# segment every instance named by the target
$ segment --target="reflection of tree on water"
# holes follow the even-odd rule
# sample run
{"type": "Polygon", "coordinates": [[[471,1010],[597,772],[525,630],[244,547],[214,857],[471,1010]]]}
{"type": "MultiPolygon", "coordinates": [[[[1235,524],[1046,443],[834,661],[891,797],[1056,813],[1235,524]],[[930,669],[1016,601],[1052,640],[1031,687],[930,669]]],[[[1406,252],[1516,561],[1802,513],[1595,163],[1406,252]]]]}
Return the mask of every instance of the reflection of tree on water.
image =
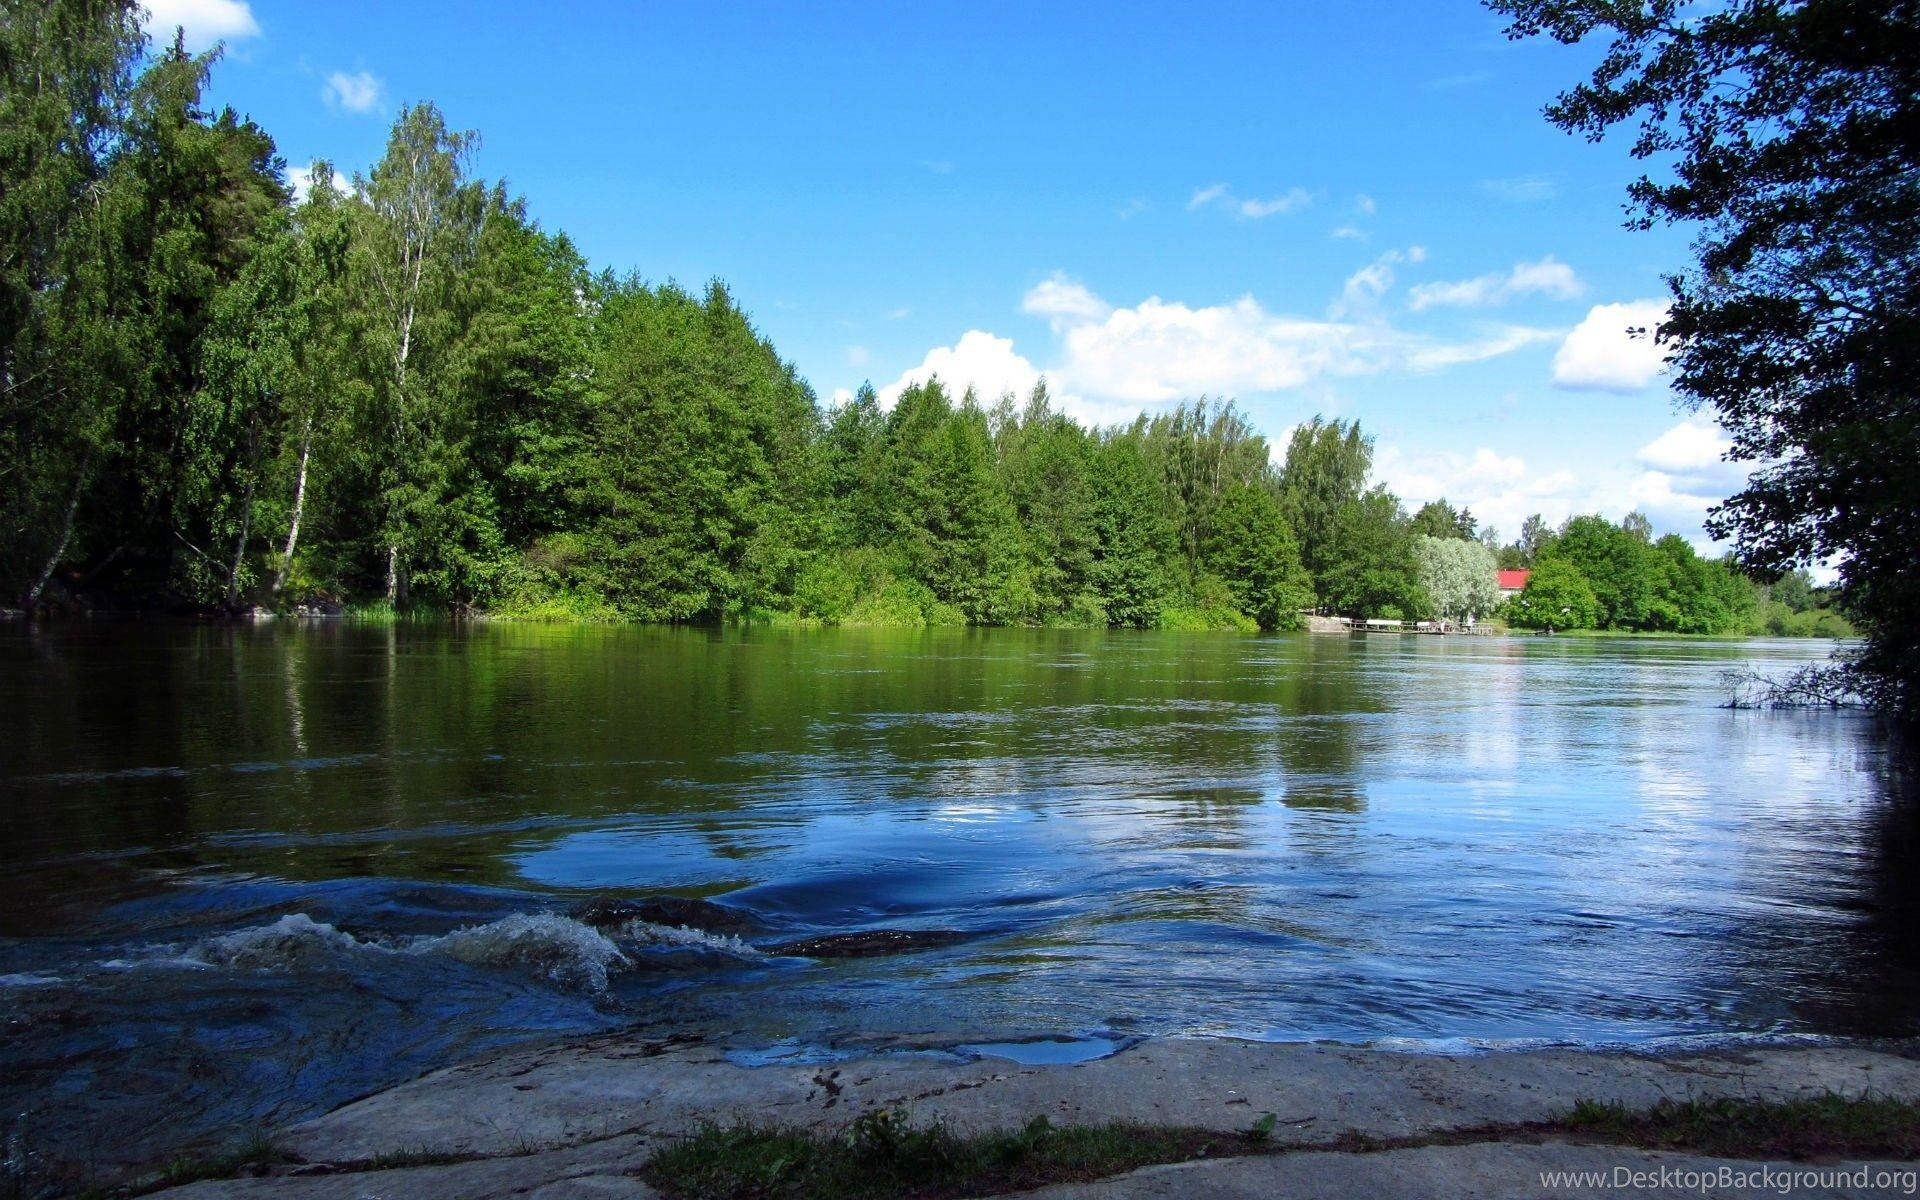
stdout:
{"type": "Polygon", "coordinates": [[[1901,738],[1888,745],[1879,772],[1881,796],[1872,817],[1867,819],[1862,846],[1865,865],[1857,880],[1835,879],[1818,881],[1819,891],[1854,893],[1825,899],[1828,904],[1857,913],[1857,918],[1837,940],[1810,929],[1795,939],[1808,955],[1804,967],[1827,985],[1802,1016],[1812,1024],[1862,1036],[1913,1036],[1920,1033],[1920,905],[1920,747],[1901,738]]]}

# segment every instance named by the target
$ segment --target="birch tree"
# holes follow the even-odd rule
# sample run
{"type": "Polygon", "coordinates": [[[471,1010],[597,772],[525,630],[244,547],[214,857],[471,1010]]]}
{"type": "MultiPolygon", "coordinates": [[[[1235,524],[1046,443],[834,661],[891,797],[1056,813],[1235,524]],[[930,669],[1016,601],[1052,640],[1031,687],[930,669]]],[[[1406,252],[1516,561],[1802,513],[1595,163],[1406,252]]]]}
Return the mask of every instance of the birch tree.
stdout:
{"type": "Polygon", "coordinates": [[[367,176],[355,179],[362,219],[356,243],[371,310],[367,342],[382,347],[372,386],[370,424],[380,442],[377,475],[381,499],[379,539],[385,560],[385,595],[396,607],[407,603],[410,537],[421,505],[429,499],[426,461],[433,432],[436,385],[468,307],[468,287],[488,206],[486,188],[469,177],[477,134],[450,130],[436,106],[426,103],[404,107],[392,129],[384,158],[367,176]]]}

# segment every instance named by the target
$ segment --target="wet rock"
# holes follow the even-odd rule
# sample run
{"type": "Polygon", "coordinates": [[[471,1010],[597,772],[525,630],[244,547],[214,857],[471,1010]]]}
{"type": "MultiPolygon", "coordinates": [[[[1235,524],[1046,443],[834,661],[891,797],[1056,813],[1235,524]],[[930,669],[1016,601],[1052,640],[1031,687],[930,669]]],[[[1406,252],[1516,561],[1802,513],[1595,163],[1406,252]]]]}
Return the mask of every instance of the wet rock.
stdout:
{"type": "Polygon", "coordinates": [[[566,914],[573,919],[595,928],[609,928],[637,920],[663,926],[681,926],[706,932],[736,934],[757,932],[765,927],[754,915],[743,910],[696,898],[667,896],[636,899],[613,897],[596,897],[573,906],[566,914]]]}
{"type": "Polygon", "coordinates": [[[875,930],[802,939],[765,947],[767,953],[780,956],[820,958],[856,958],[908,953],[945,947],[965,941],[970,936],[961,931],[934,929],[930,930],[875,930]]]}

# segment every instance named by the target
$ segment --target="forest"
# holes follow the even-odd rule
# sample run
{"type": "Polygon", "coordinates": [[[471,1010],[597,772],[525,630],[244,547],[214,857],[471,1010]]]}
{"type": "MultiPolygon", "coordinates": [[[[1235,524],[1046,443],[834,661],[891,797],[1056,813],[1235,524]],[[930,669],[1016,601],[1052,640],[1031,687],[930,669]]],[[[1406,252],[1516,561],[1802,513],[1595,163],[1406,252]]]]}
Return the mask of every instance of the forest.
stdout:
{"type": "Polygon", "coordinates": [[[1026,397],[955,394],[936,381],[908,388],[888,407],[870,389],[827,409],[718,281],[698,290],[593,268],[563,234],[542,229],[521,198],[474,174],[475,134],[454,129],[431,103],[402,109],[378,164],[349,179],[318,163],[298,198],[267,131],[203,99],[217,56],[149,46],[127,3],[71,0],[7,9],[0,111],[0,584],[26,611],[476,613],[536,619],[1290,629],[1310,611],[1407,618],[1505,616],[1518,626],[1688,632],[1842,633],[1845,625],[1802,574],[1761,585],[1640,518],[1577,517],[1552,531],[1536,516],[1511,544],[1441,499],[1412,512],[1372,478],[1373,442],[1356,421],[1311,419],[1277,453],[1232,404],[1201,398],[1121,426],[1089,429],[1055,409],[1043,384],[1026,397]],[[1502,610],[1495,566],[1532,567],[1527,591],[1502,610]]]}

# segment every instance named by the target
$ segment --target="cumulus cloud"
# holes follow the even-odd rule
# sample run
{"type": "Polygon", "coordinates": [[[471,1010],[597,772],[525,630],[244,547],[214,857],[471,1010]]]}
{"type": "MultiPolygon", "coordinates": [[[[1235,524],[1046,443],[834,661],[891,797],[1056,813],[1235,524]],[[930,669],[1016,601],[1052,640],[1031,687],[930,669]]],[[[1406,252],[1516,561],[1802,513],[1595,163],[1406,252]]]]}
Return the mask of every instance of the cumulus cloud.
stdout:
{"type": "Polygon", "coordinates": [[[1244,397],[1325,386],[1332,380],[1394,371],[1425,373],[1499,357],[1560,334],[1520,325],[1483,324],[1464,334],[1442,337],[1401,328],[1386,319],[1377,300],[1393,286],[1394,267],[1425,258],[1418,247],[1383,254],[1351,277],[1326,318],[1272,312],[1250,294],[1212,304],[1193,304],[1152,295],[1132,305],[1114,305],[1077,280],[1056,272],[1032,286],[1023,297],[1021,311],[1048,322],[1052,349],[1043,366],[1016,349],[1013,340],[982,329],[970,329],[952,345],[938,346],[878,393],[889,405],[907,385],[938,377],[957,394],[971,387],[984,398],[1028,391],[1044,376],[1061,409],[1096,425],[1127,419],[1141,411],[1200,396],[1244,397]]]}
{"type": "Polygon", "coordinates": [[[1650,299],[1594,306],[1564,341],[1552,362],[1553,382],[1563,388],[1617,391],[1636,391],[1648,385],[1664,368],[1671,349],[1657,344],[1653,333],[1667,318],[1669,307],[1665,300],[1650,299]],[[1638,335],[1629,334],[1630,329],[1646,331],[1638,335]]]}
{"type": "Polygon", "coordinates": [[[1226,183],[1218,183],[1197,190],[1189,200],[1188,211],[1196,211],[1209,207],[1220,207],[1233,212],[1243,218],[1258,219],[1297,212],[1309,206],[1314,198],[1312,193],[1301,187],[1295,187],[1275,196],[1246,198],[1235,195],[1226,183]]]}
{"type": "Polygon", "coordinates": [[[187,49],[198,52],[222,41],[232,42],[260,35],[261,29],[246,0],[147,0],[145,23],[146,31],[158,42],[170,42],[175,28],[182,29],[187,49]]]}
{"type": "Polygon", "coordinates": [[[1632,502],[1657,520],[1664,518],[1671,524],[1699,524],[1709,507],[1742,487],[1753,464],[1727,458],[1732,443],[1726,432],[1708,418],[1697,416],[1678,422],[1639,450],[1636,459],[1643,469],[1630,486],[1632,502]]]}
{"type": "Polygon", "coordinates": [[[1471,510],[1483,528],[1493,527],[1508,541],[1516,535],[1527,516],[1538,512],[1554,523],[1577,511],[1588,511],[1596,506],[1593,495],[1573,473],[1565,470],[1533,471],[1522,457],[1482,446],[1470,454],[1438,452],[1409,455],[1395,445],[1382,448],[1376,463],[1376,476],[1411,508],[1444,497],[1457,507],[1471,510]]]}
{"type": "Polygon", "coordinates": [[[1409,307],[1415,311],[1444,306],[1469,307],[1488,307],[1501,305],[1516,297],[1538,295],[1558,299],[1574,299],[1586,292],[1586,286],[1570,267],[1549,255],[1537,261],[1518,263],[1508,272],[1494,272],[1467,280],[1425,283],[1414,286],[1409,293],[1409,307]]]}
{"type": "Polygon", "coordinates": [[[999,337],[982,330],[968,330],[952,347],[937,347],[929,351],[922,362],[877,392],[882,406],[891,407],[902,391],[911,384],[928,382],[937,377],[956,398],[970,388],[987,401],[1009,392],[1024,396],[1040,380],[1040,371],[1014,350],[1012,339],[999,337]]]}
{"type": "Polygon", "coordinates": [[[1112,308],[1080,283],[1071,280],[1062,273],[1057,272],[1028,291],[1022,302],[1022,312],[1045,317],[1057,332],[1070,325],[1103,320],[1110,314],[1112,308]]]}
{"type": "Polygon", "coordinates": [[[1656,469],[1673,472],[1715,471],[1724,466],[1727,453],[1731,447],[1731,440],[1719,425],[1707,418],[1693,417],[1674,425],[1639,451],[1639,460],[1656,469]]]}
{"type": "Polygon", "coordinates": [[[1411,507],[1441,497],[1468,509],[1510,541],[1528,515],[1539,512],[1552,525],[1576,514],[1598,512],[1616,520],[1635,510],[1645,513],[1658,531],[1679,533],[1706,554],[1722,550],[1706,537],[1703,526],[1708,510],[1742,487],[1750,464],[1723,460],[1730,443],[1725,433],[1705,417],[1690,417],[1671,426],[1627,458],[1611,461],[1580,461],[1578,472],[1557,467],[1541,471],[1521,457],[1483,446],[1472,453],[1405,453],[1397,446],[1383,447],[1377,459],[1377,476],[1411,507]]]}
{"type": "MultiPolygon", "coordinates": [[[[1397,369],[1424,371],[1499,356],[1550,334],[1516,327],[1499,328],[1465,340],[1447,341],[1400,330],[1375,319],[1311,318],[1271,312],[1249,294],[1220,304],[1197,306],[1153,296],[1129,307],[1116,307],[1062,276],[1053,276],[1029,292],[1023,308],[1048,318],[1059,340],[1057,364],[1047,372],[1061,392],[1138,406],[1160,404],[1205,394],[1233,395],[1291,390],[1322,378],[1368,374],[1397,369]]],[[[1418,250],[1385,255],[1349,280],[1341,304],[1351,313],[1366,307],[1360,300],[1391,286],[1392,263],[1418,260],[1418,250]]]]}
{"type": "Polygon", "coordinates": [[[329,105],[351,113],[363,114],[373,112],[383,104],[384,88],[382,82],[368,71],[353,73],[334,72],[329,75],[323,88],[322,95],[329,105]]]}

